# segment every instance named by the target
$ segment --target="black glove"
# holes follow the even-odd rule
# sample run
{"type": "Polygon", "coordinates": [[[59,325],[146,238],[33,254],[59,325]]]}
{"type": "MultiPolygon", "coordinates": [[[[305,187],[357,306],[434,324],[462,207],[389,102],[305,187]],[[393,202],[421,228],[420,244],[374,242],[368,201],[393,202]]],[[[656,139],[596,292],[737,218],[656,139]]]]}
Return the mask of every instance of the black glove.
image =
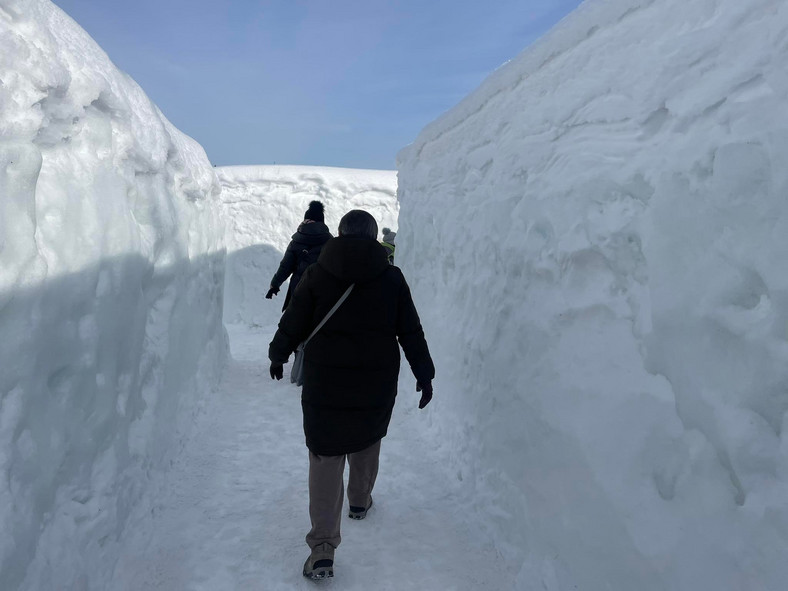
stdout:
{"type": "Polygon", "coordinates": [[[283,377],[283,363],[271,362],[270,369],[270,374],[272,379],[281,380],[283,377]]]}
{"type": "Polygon", "coordinates": [[[425,408],[432,398],[433,394],[433,390],[432,385],[430,380],[424,384],[417,382],[416,387],[417,392],[421,391],[422,393],[418,408],[421,409],[425,408]]]}
{"type": "Polygon", "coordinates": [[[267,299],[272,299],[273,296],[279,293],[279,289],[277,288],[271,287],[267,293],[265,297],[267,299]]]}

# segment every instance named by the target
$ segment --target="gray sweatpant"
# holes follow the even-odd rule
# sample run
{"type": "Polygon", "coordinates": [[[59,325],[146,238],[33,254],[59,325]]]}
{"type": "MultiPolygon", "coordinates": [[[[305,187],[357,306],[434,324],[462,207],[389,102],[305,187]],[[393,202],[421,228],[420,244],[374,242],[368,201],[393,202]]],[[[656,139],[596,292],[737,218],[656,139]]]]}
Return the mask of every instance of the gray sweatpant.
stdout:
{"type": "Polygon", "coordinates": [[[337,456],[320,456],[309,452],[309,509],[312,527],[305,540],[311,549],[326,541],[335,548],[341,543],[340,528],[344,496],[344,469],[346,456],[349,464],[349,475],[347,491],[349,505],[368,508],[378,471],[380,447],[380,441],[359,452],[337,456]]]}

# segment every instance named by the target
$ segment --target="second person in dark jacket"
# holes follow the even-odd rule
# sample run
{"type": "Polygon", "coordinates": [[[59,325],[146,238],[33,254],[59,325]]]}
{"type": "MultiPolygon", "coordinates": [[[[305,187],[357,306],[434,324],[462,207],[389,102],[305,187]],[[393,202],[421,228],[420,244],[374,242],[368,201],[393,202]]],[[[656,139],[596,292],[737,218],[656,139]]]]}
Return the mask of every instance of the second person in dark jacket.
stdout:
{"type": "Polygon", "coordinates": [[[318,201],[311,201],[305,215],[304,220],[293,235],[277,270],[271,281],[270,288],[265,297],[270,299],[279,292],[280,286],[290,277],[290,281],[283,305],[283,311],[288,307],[294,290],[307,267],[317,261],[323,246],[332,236],[324,222],[324,205],[318,201]]]}

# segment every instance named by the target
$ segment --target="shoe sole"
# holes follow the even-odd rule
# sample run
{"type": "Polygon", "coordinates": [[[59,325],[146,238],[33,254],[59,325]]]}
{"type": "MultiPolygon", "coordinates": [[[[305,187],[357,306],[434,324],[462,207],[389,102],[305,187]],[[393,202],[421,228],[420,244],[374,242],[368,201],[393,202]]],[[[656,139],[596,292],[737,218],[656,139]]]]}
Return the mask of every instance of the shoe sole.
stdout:
{"type": "Polygon", "coordinates": [[[333,578],[334,574],[333,572],[333,568],[325,567],[320,567],[322,568],[317,568],[310,573],[304,572],[303,576],[313,580],[322,580],[328,578],[333,578]]]}
{"type": "Polygon", "coordinates": [[[365,518],[368,512],[373,505],[372,501],[369,506],[366,510],[356,512],[351,510],[349,511],[348,516],[351,519],[357,520],[361,520],[365,518]]]}

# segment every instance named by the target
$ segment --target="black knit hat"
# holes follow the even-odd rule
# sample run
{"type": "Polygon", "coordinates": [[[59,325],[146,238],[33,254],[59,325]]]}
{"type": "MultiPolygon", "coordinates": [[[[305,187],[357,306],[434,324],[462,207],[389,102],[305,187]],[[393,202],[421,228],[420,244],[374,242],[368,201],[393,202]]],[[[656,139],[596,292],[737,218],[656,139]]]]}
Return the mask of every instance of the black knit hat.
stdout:
{"type": "Polygon", "coordinates": [[[311,201],[304,217],[305,220],[311,220],[319,222],[324,222],[324,207],[322,203],[318,201],[311,201]]]}

